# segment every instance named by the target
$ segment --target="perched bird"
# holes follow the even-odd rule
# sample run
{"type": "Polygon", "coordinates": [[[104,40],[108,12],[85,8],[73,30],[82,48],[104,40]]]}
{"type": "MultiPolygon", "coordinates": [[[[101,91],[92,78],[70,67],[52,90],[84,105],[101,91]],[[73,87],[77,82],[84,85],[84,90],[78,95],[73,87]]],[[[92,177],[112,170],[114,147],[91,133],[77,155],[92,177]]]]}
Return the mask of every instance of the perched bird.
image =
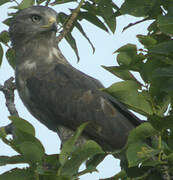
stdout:
{"type": "Polygon", "coordinates": [[[31,114],[50,129],[58,133],[62,138],[64,130],[68,132],[66,138],[80,125],[85,122],[89,122],[89,124],[83,133],[84,137],[94,140],[106,150],[122,148],[125,144],[130,131],[142,122],[135,116],[123,105],[114,98],[108,94],[98,89],[103,88],[102,84],[97,80],[87,75],[71,66],[58,48],[56,41],[57,22],[56,21],[58,15],[53,9],[42,6],[34,6],[21,11],[17,14],[12,22],[9,30],[13,48],[16,54],[16,82],[18,91],[21,99],[31,114]]]}

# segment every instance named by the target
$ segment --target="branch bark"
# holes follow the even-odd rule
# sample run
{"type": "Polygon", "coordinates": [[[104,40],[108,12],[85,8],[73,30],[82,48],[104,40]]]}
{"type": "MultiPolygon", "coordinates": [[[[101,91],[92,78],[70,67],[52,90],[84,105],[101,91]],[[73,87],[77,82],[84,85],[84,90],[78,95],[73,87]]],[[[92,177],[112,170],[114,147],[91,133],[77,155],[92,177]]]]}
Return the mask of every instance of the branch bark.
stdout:
{"type": "Polygon", "coordinates": [[[84,0],[81,0],[78,6],[76,7],[78,8],[75,8],[66,24],[59,36],[57,38],[57,43],[59,43],[70,31],[74,21],[75,21],[77,17],[81,7],[82,7],[82,6],[84,2],[84,0]]]}
{"type": "MultiPolygon", "coordinates": [[[[3,83],[5,84],[3,85],[0,84],[0,91],[4,94],[6,101],[6,105],[8,110],[10,114],[10,115],[19,116],[14,103],[14,92],[16,88],[16,86],[14,82],[13,83],[14,79],[15,78],[11,77],[3,83]]],[[[5,130],[7,134],[11,134],[13,129],[13,127],[12,123],[10,124],[5,127],[5,130]]]]}

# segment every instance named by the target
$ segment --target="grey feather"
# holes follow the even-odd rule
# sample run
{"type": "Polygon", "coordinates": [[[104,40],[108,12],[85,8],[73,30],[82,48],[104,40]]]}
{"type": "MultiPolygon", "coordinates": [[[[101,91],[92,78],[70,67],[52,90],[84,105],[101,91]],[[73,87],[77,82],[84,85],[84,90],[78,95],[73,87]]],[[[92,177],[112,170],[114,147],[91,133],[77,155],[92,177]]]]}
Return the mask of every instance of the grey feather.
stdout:
{"type": "Polygon", "coordinates": [[[126,107],[108,94],[100,91],[99,88],[103,88],[102,84],[97,80],[85,74],[71,66],[62,54],[56,43],[56,33],[51,26],[43,29],[42,27],[48,24],[48,19],[52,17],[56,18],[57,14],[55,11],[47,7],[36,6],[24,10],[20,12],[10,26],[10,34],[13,46],[16,52],[16,81],[19,94],[23,102],[30,112],[36,118],[50,129],[56,132],[58,131],[62,140],[66,140],[67,136],[71,136],[71,132],[75,131],[77,127],[83,123],[88,121],[90,122],[88,126],[84,131],[83,136],[87,138],[95,140],[98,143],[106,150],[122,148],[125,144],[130,131],[142,122],[128,110],[126,107]],[[40,22],[34,24],[30,19],[33,14],[38,14],[41,18],[40,22]],[[64,133],[63,127],[69,131],[69,134],[63,138],[62,134],[64,133]]]}

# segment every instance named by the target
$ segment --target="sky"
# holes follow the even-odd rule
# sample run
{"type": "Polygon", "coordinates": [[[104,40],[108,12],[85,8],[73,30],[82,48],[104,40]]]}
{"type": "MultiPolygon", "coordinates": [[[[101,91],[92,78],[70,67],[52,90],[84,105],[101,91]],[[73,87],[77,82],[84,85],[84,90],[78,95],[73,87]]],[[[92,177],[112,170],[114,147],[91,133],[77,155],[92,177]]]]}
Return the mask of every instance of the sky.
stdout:
{"type": "MultiPolygon", "coordinates": [[[[73,30],[73,34],[76,38],[79,51],[80,60],[79,64],[73,51],[64,39],[59,45],[61,50],[69,62],[75,67],[85,73],[101,81],[105,87],[107,87],[116,82],[121,80],[102,68],[101,65],[108,66],[113,66],[117,65],[116,56],[113,52],[122,46],[128,43],[136,44],[139,49],[142,45],[137,41],[136,34],[146,34],[148,25],[152,22],[142,23],[128,29],[122,33],[122,29],[130,23],[135,22],[141,19],[132,17],[133,16],[124,15],[124,16],[117,18],[117,25],[115,34],[109,33],[109,34],[101,30],[95,26],[91,24],[86,21],[82,21],[83,27],[88,36],[93,43],[96,49],[94,55],[90,46],[87,41],[83,38],[77,30],[73,30]]],[[[15,93],[15,104],[20,116],[28,121],[35,127],[36,131],[36,137],[41,141],[45,148],[47,154],[60,153],[60,141],[56,133],[52,132],[43,125],[36,120],[27,110],[22,103],[16,91],[15,93]]],[[[97,180],[100,178],[106,178],[110,177],[114,175],[120,171],[119,160],[117,160],[111,156],[107,156],[105,160],[97,167],[99,173],[94,173],[81,176],[79,180],[97,180]]],[[[4,96],[0,91],[0,127],[9,124],[10,122],[8,119],[9,113],[5,105],[5,100],[4,96]]],[[[14,77],[14,73],[13,69],[9,66],[7,61],[4,56],[3,62],[0,68],[0,84],[3,84],[5,80],[12,76],[14,77]]],[[[6,19],[8,15],[8,13],[13,11],[8,7],[16,4],[8,3],[0,7],[0,31],[7,30],[9,28],[1,22],[6,19]]],[[[0,140],[0,156],[3,155],[9,156],[16,155],[16,152],[6,145],[0,140]]],[[[76,4],[67,3],[66,5],[62,5],[54,6],[54,9],[58,12],[62,11],[68,13],[69,12],[68,8],[76,7],[76,4]]],[[[0,166],[0,174],[12,168],[17,167],[23,167],[23,165],[13,166],[15,165],[8,165],[6,166],[0,166]]],[[[121,0],[115,3],[120,6],[124,2],[121,0]]],[[[82,165],[81,169],[85,167],[82,165]]],[[[5,46],[3,50],[6,50],[5,46]]]]}

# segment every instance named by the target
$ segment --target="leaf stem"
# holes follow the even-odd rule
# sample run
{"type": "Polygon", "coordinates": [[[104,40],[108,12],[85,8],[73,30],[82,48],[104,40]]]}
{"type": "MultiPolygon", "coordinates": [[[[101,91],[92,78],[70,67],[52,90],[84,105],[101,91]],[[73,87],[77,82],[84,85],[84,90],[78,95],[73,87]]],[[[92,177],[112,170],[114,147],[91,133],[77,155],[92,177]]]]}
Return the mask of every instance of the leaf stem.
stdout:
{"type": "Polygon", "coordinates": [[[78,6],[76,7],[78,8],[75,8],[66,24],[64,28],[60,34],[57,38],[57,43],[59,43],[69,32],[73,24],[73,23],[76,19],[76,17],[77,17],[81,7],[82,7],[83,4],[85,0],[81,0],[78,6]]]}
{"type": "Polygon", "coordinates": [[[11,0],[14,2],[18,5],[20,4],[16,1],[18,0],[11,0]]]}
{"type": "Polygon", "coordinates": [[[128,24],[125,28],[124,26],[122,33],[123,32],[130,27],[131,27],[138,24],[143,22],[149,20],[149,17],[147,17],[134,23],[132,23],[128,24]]]}
{"type": "Polygon", "coordinates": [[[48,6],[51,0],[47,0],[47,2],[46,2],[45,6],[48,6]]]}
{"type": "MultiPolygon", "coordinates": [[[[161,149],[162,143],[162,139],[161,135],[159,135],[158,144],[158,149],[162,150],[161,149]]],[[[160,151],[158,158],[159,161],[161,161],[161,159],[162,151],[160,151]]]]}

